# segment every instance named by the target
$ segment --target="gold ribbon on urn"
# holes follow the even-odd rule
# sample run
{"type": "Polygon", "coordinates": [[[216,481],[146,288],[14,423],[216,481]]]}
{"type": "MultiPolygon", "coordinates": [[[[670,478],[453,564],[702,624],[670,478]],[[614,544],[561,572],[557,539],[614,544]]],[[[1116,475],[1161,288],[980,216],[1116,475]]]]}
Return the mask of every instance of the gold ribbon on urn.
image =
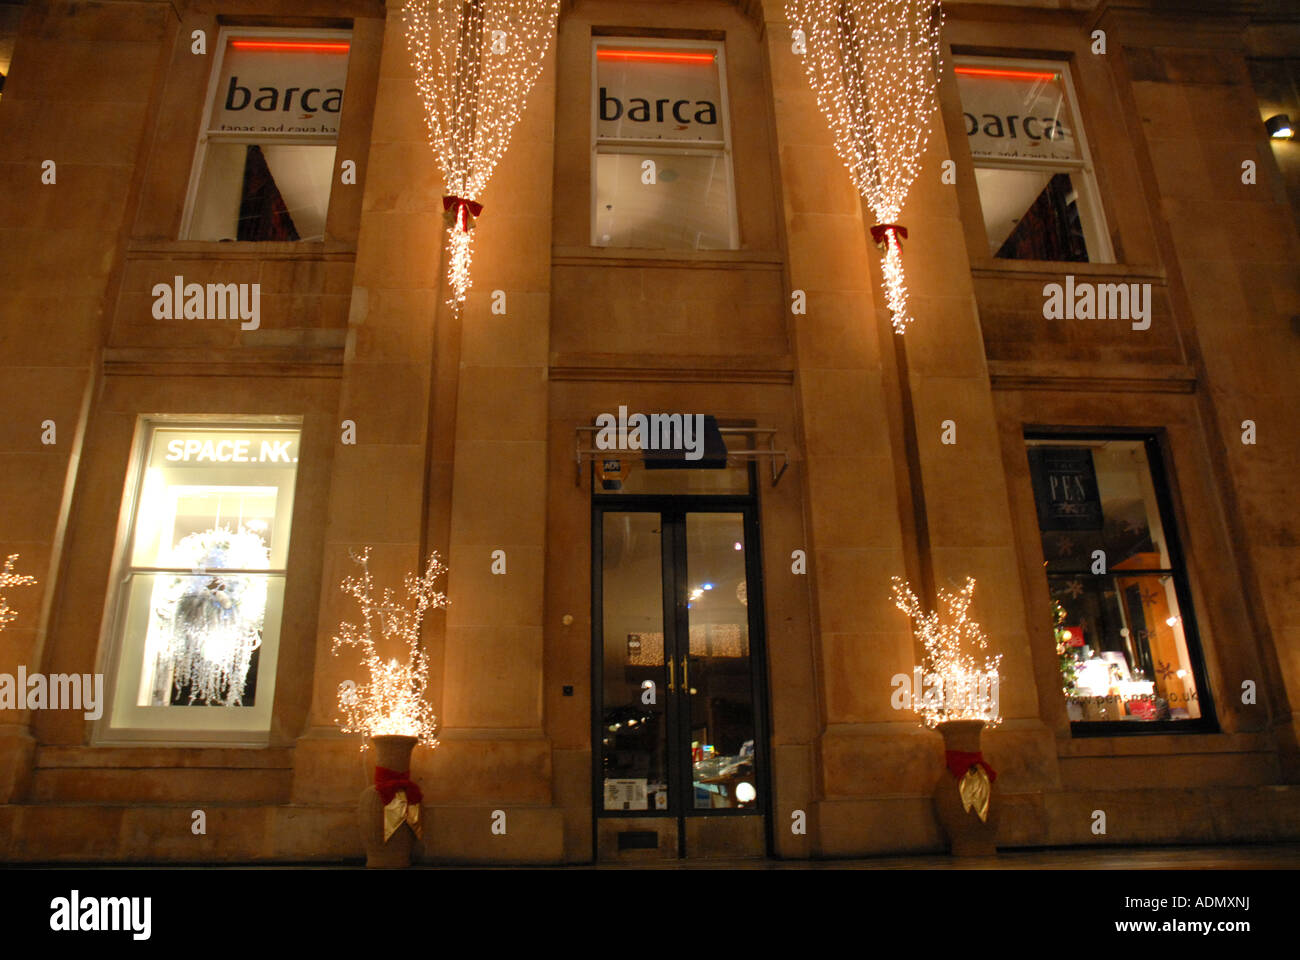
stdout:
{"type": "Polygon", "coordinates": [[[392,799],[384,808],[384,839],[386,843],[404,822],[409,825],[417,837],[422,837],[422,832],[420,820],[420,804],[408,804],[406,791],[400,788],[394,795],[392,799]]]}
{"type": "Polygon", "coordinates": [[[975,764],[970,766],[958,784],[958,790],[963,806],[963,810],[968,812],[973,809],[982,821],[986,822],[990,805],[991,791],[991,782],[982,764],[975,764]]]}

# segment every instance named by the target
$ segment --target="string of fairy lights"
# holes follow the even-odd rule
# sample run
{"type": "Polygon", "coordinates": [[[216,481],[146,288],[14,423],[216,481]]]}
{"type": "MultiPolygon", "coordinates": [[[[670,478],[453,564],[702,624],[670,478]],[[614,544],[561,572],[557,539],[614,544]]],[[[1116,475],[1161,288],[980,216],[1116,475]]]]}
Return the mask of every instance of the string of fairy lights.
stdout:
{"type": "Polygon", "coordinates": [[[934,728],[941,722],[957,720],[982,720],[991,728],[1001,723],[997,693],[1002,654],[989,656],[987,639],[978,623],[969,614],[976,582],[970,577],[957,593],[937,589],[939,605],[946,610],[946,618],[938,611],[926,611],[906,581],[894,576],[891,581],[895,605],[910,617],[914,634],[924,648],[924,672],[927,684],[935,682],[933,695],[920,696],[920,690],[913,699],[913,707],[927,727],[934,728]],[[976,652],[984,653],[982,665],[977,662],[976,652]]]}
{"type": "Polygon", "coordinates": [[[819,107],[828,121],[838,153],[856,187],[878,220],[872,235],[884,253],[883,274],[886,298],[895,332],[902,334],[912,319],[907,306],[907,291],[900,246],[907,233],[898,222],[910,189],[919,172],[937,102],[942,11],[936,0],[786,0],[786,13],[792,28],[803,32],[804,64],[819,107]]]}
{"type": "Polygon", "coordinates": [[[28,575],[15,573],[13,569],[19,555],[13,554],[7,557],[0,571],[0,631],[16,618],[17,613],[8,603],[5,593],[12,587],[35,585],[36,579],[28,575]]]}
{"type": "Polygon", "coordinates": [[[436,553],[431,555],[423,576],[406,575],[405,589],[411,605],[398,603],[389,587],[376,599],[373,577],[369,569],[369,547],[358,556],[353,557],[363,570],[360,576],[345,577],[341,585],[343,592],[356,600],[363,616],[359,625],[342,621],[332,643],[332,652],[336,657],[343,648],[357,648],[370,680],[358,685],[348,680],[338,687],[338,705],[343,716],[340,725],[344,732],[363,734],[362,750],[367,746],[367,737],[386,735],[413,736],[421,746],[436,747],[437,719],[427,695],[430,662],[420,642],[421,627],[426,611],[447,606],[447,596],[436,588],[436,582],[447,571],[436,553]],[[404,646],[407,660],[381,656],[381,646],[387,653],[404,646]]]}
{"type": "Polygon", "coordinates": [[[463,303],[470,288],[474,223],[481,210],[480,197],[506,150],[539,73],[558,19],[559,0],[407,0],[403,11],[409,48],[426,119],[428,140],[443,172],[446,192],[443,202],[448,230],[448,277],[453,305],[463,303]]]}

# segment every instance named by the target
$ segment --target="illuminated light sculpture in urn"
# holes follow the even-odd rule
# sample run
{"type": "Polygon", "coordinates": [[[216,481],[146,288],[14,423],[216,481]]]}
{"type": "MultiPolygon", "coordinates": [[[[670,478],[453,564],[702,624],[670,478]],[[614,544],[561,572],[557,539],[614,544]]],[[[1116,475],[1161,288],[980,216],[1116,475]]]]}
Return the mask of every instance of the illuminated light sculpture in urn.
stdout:
{"type": "Polygon", "coordinates": [[[912,705],[926,727],[938,730],[944,739],[946,765],[933,794],[938,820],[949,838],[954,856],[994,856],[998,808],[994,801],[995,772],[984,759],[979,745],[982,729],[1000,724],[999,692],[1001,654],[989,656],[987,639],[977,621],[968,616],[976,581],[969,577],[962,589],[954,593],[936,590],[947,619],[937,611],[925,611],[908,584],[896,576],[892,581],[894,604],[911,618],[913,632],[924,650],[923,666],[917,669],[918,683],[924,679],[924,693],[914,688],[912,705]],[[977,654],[982,654],[982,664],[977,661],[977,654]]]}
{"type": "Polygon", "coordinates": [[[909,234],[899,221],[909,190],[919,171],[937,101],[942,12],[936,0],[787,0],[786,9],[811,85],[831,129],[838,154],[847,167],[854,185],[877,217],[871,235],[884,256],[882,268],[886,298],[895,332],[901,334],[911,321],[900,244],[909,234]]]}
{"type": "Polygon", "coordinates": [[[413,840],[421,835],[420,808],[423,793],[410,778],[410,756],[416,744],[436,748],[437,719],[427,695],[429,663],[420,641],[421,626],[427,610],[447,607],[447,597],[435,587],[446,570],[435,553],[430,556],[423,576],[406,575],[405,588],[409,603],[399,603],[389,587],[376,600],[367,549],[353,559],[362,567],[362,575],[344,579],[341,589],[356,600],[362,612],[361,625],[341,622],[331,650],[336,657],[344,647],[358,648],[370,680],[359,685],[349,680],[339,685],[338,698],[343,731],[363,734],[362,749],[369,743],[376,748],[375,784],[364,789],[359,802],[360,825],[369,867],[409,867],[413,840]],[[405,661],[381,655],[380,650],[400,647],[405,647],[405,661]]]}
{"type": "Polygon", "coordinates": [[[538,76],[557,21],[560,0],[407,0],[404,11],[407,39],[424,108],[429,141],[444,175],[446,193],[442,202],[448,233],[448,273],[453,305],[463,303],[471,284],[470,273],[475,220],[484,210],[479,200],[496,166],[508,148],[512,133],[526,106],[527,97],[538,76]]]}
{"type": "Polygon", "coordinates": [[[28,575],[13,573],[13,566],[19,555],[13,554],[8,556],[0,572],[0,632],[17,616],[17,612],[8,605],[7,599],[4,594],[10,587],[35,585],[36,580],[28,575]]]}

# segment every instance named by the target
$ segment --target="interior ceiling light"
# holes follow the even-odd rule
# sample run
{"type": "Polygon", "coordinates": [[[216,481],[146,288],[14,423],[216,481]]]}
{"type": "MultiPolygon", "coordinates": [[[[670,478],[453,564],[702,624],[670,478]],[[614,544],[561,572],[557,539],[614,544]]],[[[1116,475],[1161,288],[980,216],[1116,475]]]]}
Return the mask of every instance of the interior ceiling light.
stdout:
{"type": "Polygon", "coordinates": [[[972,76],[1041,81],[1048,81],[1055,80],[1058,75],[1054,72],[1041,72],[960,66],[953,69],[957,76],[972,76]]]}
{"type": "Polygon", "coordinates": [[[715,54],[711,52],[705,53],[694,53],[667,51],[641,50],[624,50],[602,49],[597,52],[597,58],[602,60],[654,62],[712,64],[715,60],[715,54]]]}
{"type": "Polygon", "coordinates": [[[348,53],[351,44],[346,42],[297,41],[270,41],[238,39],[230,41],[230,46],[235,49],[292,51],[293,52],[321,52],[348,53]]]}

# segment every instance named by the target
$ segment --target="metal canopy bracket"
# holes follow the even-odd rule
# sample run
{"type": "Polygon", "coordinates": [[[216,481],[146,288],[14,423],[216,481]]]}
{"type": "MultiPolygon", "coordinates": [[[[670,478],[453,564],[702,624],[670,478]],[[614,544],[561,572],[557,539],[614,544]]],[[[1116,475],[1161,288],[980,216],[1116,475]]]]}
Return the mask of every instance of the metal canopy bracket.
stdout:
{"type": "MultiPolygon", "coordinates": [[[[724,436],[739,435],[754,436],[757,443],[765,443],[764,447],[755,449],[727,450],[727,461],[750,462],[768,459],[771,485],[775,487],[789,466],[789,456],[788,451],[775,448],[776,428],[744,427],[721,427],[718,432],[724,436]]],[[[593,436],[600,428],[593,425],[575,427],[575,486],[582,486],[582,465],[605,457],[639,455],[643,451],[635,450],[607,450],[595,448],[593,436]]]]}

